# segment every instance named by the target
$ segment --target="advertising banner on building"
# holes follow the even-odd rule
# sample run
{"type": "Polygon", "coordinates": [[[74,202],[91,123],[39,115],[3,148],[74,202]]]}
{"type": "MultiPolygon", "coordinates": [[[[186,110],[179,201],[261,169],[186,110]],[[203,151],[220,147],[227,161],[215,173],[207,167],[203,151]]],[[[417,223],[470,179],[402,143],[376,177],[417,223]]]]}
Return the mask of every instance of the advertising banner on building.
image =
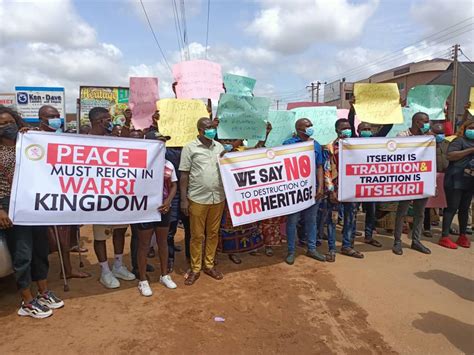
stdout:
{"type": "Polygon", "coordinates": [[[157,209],[162,204],[163,179],[165,149],[163,143],[159,141],[93,136],[48,133],[36,131],[31,131],[18,136],[16,151],[16,166],[10,201],[9,215],[15,225],[25,225],[125,224],[158,221],[162,218],[157,209]]]}
{"type": "Polygon", "coordinates": [[[316,191],[314,144],[313,141],[276,147],[270,149],[266,148],[249,150],[242,152],[227,153],[219,162],[221,175],[226,195],[227,205],[230,211],[233,226],[237,226],[274,217],[286,215],[306,209],[314,204],[316,191]]]}
{"type": "Polygon", "coordinates": [[[32,123],[39,122],[38,113],[40,108],[44,105],[49,105],[55,107],[59,112],[61,120],[64,120],[66,115],[65,100],[65,92],[63,87],[39,87],[15,86],[16,98],[16,108],[22,116],[25,121],[32,123]]]}
{"type": "Polygon", "coordinates": [[[434,196],[436,191],[436,164],[435,141],[433,136],[417,136],[413,137],[389,138],[359,138],[345,139],[340,141],[341,146],[339,152],[339,181],[338,200],[343,201],[351,201],[355,202],[372,201],[380,202],[410,200],[434,196]]]}
{"type": "Polygon", "coordinates": [[[95,107],[102,107],[108,109],[115,124],[119,124],[124,122],[123,111],[128,107],[129,95],[129,88],[123,87],[112,87],[90,86],[80,86],[80,119],[81,125],[89,125],[90,123],[88,118],[88,114],[91,109],[95,107]]]}
{"type": "Polygon", "coordinates": [[[0,93],[0,105],[16,109],[16,95],[13,93],[0,93]]]}

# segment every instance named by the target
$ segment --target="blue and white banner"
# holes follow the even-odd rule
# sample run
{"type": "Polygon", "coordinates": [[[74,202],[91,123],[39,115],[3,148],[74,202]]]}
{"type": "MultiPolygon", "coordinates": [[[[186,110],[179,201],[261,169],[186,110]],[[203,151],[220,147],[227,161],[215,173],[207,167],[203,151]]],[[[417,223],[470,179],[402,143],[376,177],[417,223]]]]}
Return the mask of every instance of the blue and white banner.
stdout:
{"type": "Polygon", "coordinates": [[[16,98],[16,107],[26,122],[38,122],[38,110],[44,105],[50,105],[56,108],[60,114],[60,118],[64,121],[66,113],[65,104],[65,91],[63,87],[37,87],[15,86],[16,98]]]}

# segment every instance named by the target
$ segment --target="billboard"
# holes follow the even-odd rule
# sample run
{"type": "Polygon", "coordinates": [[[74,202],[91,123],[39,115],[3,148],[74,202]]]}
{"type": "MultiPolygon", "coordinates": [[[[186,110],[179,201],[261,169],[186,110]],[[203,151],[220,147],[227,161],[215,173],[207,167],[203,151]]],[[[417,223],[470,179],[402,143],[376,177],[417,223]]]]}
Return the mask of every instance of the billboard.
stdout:
{"type": "Polygon", "coordinates": [[[15,86],[16,98],[16,108],[22,116],[25,121],[31,123],[39,123],[38,114],[39,109],[44,105],[49,105],[55,107],[59,112],[61,120],[64,120],[66,115],[65,102],[65,91],[63,87],[39,87],[15,86]]]}
{"type": "Polygon", "coordinates": [[[332,82],[324,86],[324,103],[333,101],[338,100],[341,98],[341,82],[342,81],[339,80],[332,82]]]}
{"type": "Polygon", "coordinates": [[[93,86],[80,86],[80,102],[79,109],[80,125],[89,125],[88,112],[95,107],[103,107],[109,110],[114,122],[115,123],[119,123],[124,121],[123,111],[128,107],[129,95],[129,88],[125,87],[115,87],[93,86]]]}

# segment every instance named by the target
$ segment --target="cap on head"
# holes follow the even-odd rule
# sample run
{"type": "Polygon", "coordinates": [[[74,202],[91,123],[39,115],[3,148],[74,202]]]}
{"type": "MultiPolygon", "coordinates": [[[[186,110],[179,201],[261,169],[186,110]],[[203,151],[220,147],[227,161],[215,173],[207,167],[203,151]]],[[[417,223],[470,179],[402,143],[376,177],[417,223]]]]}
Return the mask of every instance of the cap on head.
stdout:
{"type": "Polygon", "coordinates": [[[166,136],[162,134],[159,132],[154,131],[150,131],[145,134],[145,139],[160,140],[165,142],[171,139],[171,137],[170,136],[166,136]]]}

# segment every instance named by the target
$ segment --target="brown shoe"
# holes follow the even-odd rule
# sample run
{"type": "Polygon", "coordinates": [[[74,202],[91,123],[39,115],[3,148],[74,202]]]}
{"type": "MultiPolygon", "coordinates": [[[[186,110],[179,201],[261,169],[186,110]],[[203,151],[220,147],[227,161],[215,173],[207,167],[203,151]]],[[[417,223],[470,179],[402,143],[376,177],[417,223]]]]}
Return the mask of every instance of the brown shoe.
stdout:
{"type": "Polygon", "coordinates": [[[199,278],[200,276],[200,272],[194,273],[196,272],[190,272],[185,280],[185,285],[190,286],[194,284],[199,278]]]}
{"type": "Polygon", "coordinates": [[[204,272],[205,273],[213,278],[217,280],[222,280],[224,276],[224,275],[215,268],[210,268],[212,269],[205,269],[204,272]]]}

